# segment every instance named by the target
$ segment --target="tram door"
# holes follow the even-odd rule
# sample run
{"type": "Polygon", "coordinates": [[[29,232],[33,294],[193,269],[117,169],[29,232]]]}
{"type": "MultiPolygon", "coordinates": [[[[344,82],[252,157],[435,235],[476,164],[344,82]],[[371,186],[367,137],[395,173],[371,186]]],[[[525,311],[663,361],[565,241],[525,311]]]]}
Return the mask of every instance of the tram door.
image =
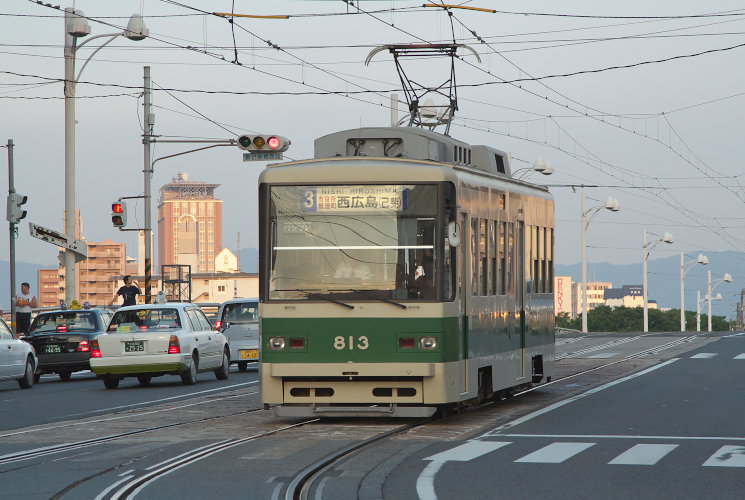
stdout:
{"type": "Polygon", "coordinates": [[[516,270],[515,311],[519,318],[518,326],[519,330],[519,355],[518,378],[523,378],[525,375],[525,343],[526,329],[525,306],[525,282],[526,278],[525,271],[525,233],[523,220],[517,220],[515,223],[515,233],[516,245],[515,252],[516,270]]]}
{"type": "Polygon", "coordinates": [[[460,375],[461,379],[460,391],[463,393],[468,393],[468,331],[471,326],[469,323],[470,307],[468,298],[471,292],[471,279],[472,273],[470,265],[476,265],[470,262],[470,256],[472,252],[471,244],[473,237],[471,234],[471,225],[466,213],[461,212],[459,215],[459,222],[461,230],[461,244],[457,247],[460,254],[460,262],[458,268],[458,278],[460,301],[460,327],[459,332],[460,336],[458,344],[459,346],[459,356],[461,367],[460,375]]]}

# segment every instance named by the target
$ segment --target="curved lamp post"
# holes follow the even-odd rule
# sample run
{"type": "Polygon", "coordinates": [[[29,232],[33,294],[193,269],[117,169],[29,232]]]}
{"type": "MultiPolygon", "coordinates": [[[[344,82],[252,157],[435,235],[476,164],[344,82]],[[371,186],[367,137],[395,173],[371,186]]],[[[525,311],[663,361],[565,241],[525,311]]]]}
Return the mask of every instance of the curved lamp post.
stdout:
{"type": "MultiPolygon", "coordinates": [[[[69,241],[73,241],[76,237],[75,178],[75,88],[83,70],[95,54],[117,37],[123,36],[135,41],[143,40],[148,36],[149,32],[139,14],[132,15],[126,29],[121,32],[98,35],[89,38],[78,45],[77,40],[90,34],[90,26],[81,11],[66,7],[64,16],[65,28],[64,57],[65,61],[65,84],[64,88],[65,106],[65,233],[69,241]],[[110,37],[94,51],[75,75],[75,63],[77,51],[87,43],[95,39],[104,37],[110,37]]],[[[65,301],[69,304],[77,298],[76,269],[75,254],[68,248],[64,255],[65,279],[65,301]]]]}
{"type": "Polygon", "coordinates": [[[709,262],[708,258],[702,254],[698,255],[697,259],[691,260],[687,262],[684,259],[684,252],[681,252],[681,299],[680,322],[681,333],[685,331],[685,310],[684,305],[685,277],[688,271],[696,264],[707,265],[709,262]]]}
{"type": "Polygon", "coordinates": [[[620,210],[620,203],[615,198],[609,197],[604,205],[593,207],[586,209],[586,198],[583,194],[581,199],[582,207],[581,230],[582,242],[581,240],[582,260],[582,333],[588,333],[588,310],[587,293],[586,236],[586,232],[593,216],[603,209],[606,209],[615,212],[620,210]]]}
{"type": "Polygon", "coordinates": [[[538,158],[532,167],[524,168],[519,169],[512,173],[512,177],[518,179],[522,179],[528,176],[534,172],[538,172],[544,175],[550,175],[554,173],[554,169],[551,164],[549,160],[545,160],[541,157],[538,158]],[[521,175],[517,177],[515,175],[521,172],[521,175]]]}
{"type": "MultiPolygon", "coordinates": [[[[707,294],[702,301],[700,297],[700,290],[697,290],[697,303],[696,328],[697,332],[700,332],[700,315],[701,307],[704,303],[708,302],[709,306],[709,311],[711,311],[711,305],[712,301],[720,300],[724,299],[723,298],[720,292],[714,298],[710,299],[711,295],[707,294]]],[[[711,326],[709,326],[709,331],[711,331],[711,326]]],[[[709,317],[711,316],[711,312],[709,312],[709,317]]],[[[709,325],[712,323],[709,319],[709,325]]]]}
{"type": "MultiPolygon", "coordinates": [[[[733,283],[733,278],[729,273],[725,273],[722,278],[717,279],[712,283],[712,276],[711,271],[708,271],[708,292],[707,297],[712,297],[713,290],[720,284],[724,282],[729,283],[733,283]]],[[[712,332],[712,304],[710,299],[708,305],[708,332],[712,332]]],[[[721,293],[716,295],[720,298],[715,300],[721,300],[721,293]]]]}
{"type": "Polygon", "coordinates": [[[650,252],[655,246],[661,242],[672,244],[674,241],[672,234],[668,232],[665,232],[662,238],[649,242],[647,240],[647,232],[645,228],[643,231],[643,331],[648,333],[648,302],[649,298],[648,289],[648,261],[650,252]]]}

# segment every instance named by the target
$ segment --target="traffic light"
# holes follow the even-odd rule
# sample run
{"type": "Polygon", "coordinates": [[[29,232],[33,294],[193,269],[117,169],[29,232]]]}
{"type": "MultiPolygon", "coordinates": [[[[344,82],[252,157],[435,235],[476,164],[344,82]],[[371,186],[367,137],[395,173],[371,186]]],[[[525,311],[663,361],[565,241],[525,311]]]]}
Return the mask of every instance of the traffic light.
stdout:
{"type": "Polygon", "coordinates": [[[28,198],[27,196],[16,193],[10,193],[7,198],[7,210],[6,219],[11,223],[17,224],[22,219],[26,217],[27,211],[22,209],[22,206],[27,202],[28,198]]]}
{"type": "Polygon", "coordinates": [[[290,140],[284,137],[277,135],[271,135],[263,134],[261,135],[243,135],[238,138],[237,144],[240,149],[255,152],[283,152],[287,150],[291,144],[290,140]]]}
{"type": "Polygon", "coordinates": [[[112,203],[111,207],[111,217],[113,226],[121,229],[127,225],[127,216],[126,203],[121,201],[116,202],[112,203]]]}

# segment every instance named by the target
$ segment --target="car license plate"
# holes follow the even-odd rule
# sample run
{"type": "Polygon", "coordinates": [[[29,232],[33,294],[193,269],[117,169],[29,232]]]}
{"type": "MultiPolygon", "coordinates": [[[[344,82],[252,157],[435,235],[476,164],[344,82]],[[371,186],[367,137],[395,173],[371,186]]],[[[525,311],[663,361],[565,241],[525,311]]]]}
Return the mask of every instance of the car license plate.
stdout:
{"type": "Polygon", "coordinates": [[[46,353],[60,353],[61,351],[61,346],[57,345],[46,345],[44,349],[45,354],[46,353]]]}
{"type": "Polygon", "coordinates": [[[144,341],[129,341],[125,342],[125,352],[140,352],[144,351],[144,341]]]}
{"type": "Polygon", "coordinates": [[[259,356],[258,351],[258,349],[250,349],[246,350],[240,350],[240,359],[248,359],[257,360],[259,356]]]}

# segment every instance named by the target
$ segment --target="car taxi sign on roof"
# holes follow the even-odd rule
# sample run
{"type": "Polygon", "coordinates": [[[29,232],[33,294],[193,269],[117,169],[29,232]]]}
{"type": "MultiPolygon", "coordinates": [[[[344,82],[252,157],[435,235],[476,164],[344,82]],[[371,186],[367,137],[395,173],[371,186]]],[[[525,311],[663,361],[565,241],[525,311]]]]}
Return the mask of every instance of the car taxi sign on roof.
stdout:
{"type": "Polygon", "coordinates": [[[76,300],[73,300],[69,308],[72,309],[82,309],[82,305],[76,300]]]}

